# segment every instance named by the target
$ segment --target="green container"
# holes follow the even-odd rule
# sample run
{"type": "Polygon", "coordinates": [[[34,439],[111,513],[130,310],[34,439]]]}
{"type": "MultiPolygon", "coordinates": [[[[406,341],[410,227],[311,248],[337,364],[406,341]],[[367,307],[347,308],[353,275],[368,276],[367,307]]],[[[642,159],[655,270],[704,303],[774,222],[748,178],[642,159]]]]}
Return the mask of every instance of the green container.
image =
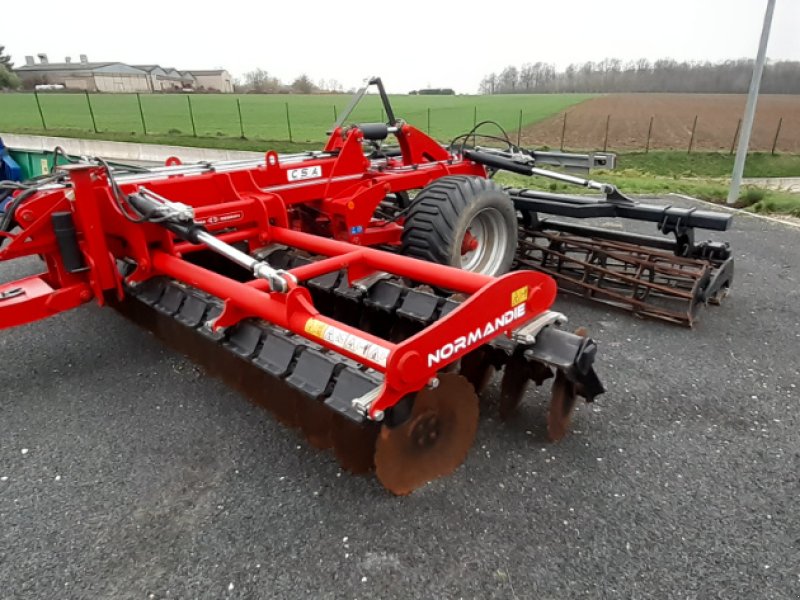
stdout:
{"type": "MultiPolygon", "coordinates": [[[[54,165],[54,153],[51,151],[44,152],[9,149],[9,155],[20,165],[23,180],[27,180],[44,175],[50,174],[54,165]]],[[[62,156],[58,156],[58,164],[68,164],[68,161],[62,156]]]]}

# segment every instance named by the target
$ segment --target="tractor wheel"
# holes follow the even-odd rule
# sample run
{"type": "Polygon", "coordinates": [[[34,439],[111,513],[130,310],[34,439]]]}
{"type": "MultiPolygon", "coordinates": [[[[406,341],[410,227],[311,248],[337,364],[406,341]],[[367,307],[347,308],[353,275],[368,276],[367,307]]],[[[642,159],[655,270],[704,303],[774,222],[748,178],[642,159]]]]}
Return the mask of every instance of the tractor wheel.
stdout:
{"type": "Polygon", "coordinates": [[[434,181],[424,188],[415,198],[406,217],[402,239],[401,253],[408,256],[483,274],[498,276],[507,272],[510,268],[517,247],[517,219],[514,207],[508,195],[495,183],[487,179],[474,176],[447,176],[434,181]]]}

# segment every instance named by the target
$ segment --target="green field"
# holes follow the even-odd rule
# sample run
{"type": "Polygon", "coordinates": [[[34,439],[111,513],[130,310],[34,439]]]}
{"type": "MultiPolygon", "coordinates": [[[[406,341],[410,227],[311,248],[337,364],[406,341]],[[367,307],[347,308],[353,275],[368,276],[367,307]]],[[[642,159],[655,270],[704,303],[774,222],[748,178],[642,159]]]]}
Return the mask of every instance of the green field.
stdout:
{"type": "MultiPolygon", "coordinates": [[[[336,113],[341,113],[351,98],[347,95],[186,95],[157,95],[140,95],[148,135],[194,136],[189,110],[189,97],[191,101],[197,137],[239,137],[241,133],[237,103],[239,99],[245,138],[265,140],[288,140],[287,105],[293,141],[300,142],[324,140],[336,113]]],[[[421,129],[428,130],[436,139],[447,140],[472,128],[474,120],[494,119],[509,131],[517,131],[521,110],[523,126],[546,118],[590,97],[586,94],[542,95],[455,96],[391,96],[396,115],[421,129]]],[[[144,134],[136,94],[93,94],[91,100],[98,131],[139,136],[144,134]]],[[[47,131],[94,131],[86,96],[82,94],[39,93],[47,131]]],[[[29,93],[0,94],[0,131],[19,132],[43,132],[42,122],[34,95],[29,93]]],[[[365,97],[349,122],[373,122],[385,120],[378,97],[372,95],[365,97]]]]}

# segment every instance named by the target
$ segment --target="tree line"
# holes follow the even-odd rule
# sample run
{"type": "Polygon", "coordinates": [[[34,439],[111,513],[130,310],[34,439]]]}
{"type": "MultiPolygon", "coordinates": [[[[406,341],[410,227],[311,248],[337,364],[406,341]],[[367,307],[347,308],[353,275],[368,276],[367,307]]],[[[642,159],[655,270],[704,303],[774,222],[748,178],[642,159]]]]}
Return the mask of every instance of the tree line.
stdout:
{"type": "Polygon", "coordinates": [[[335,79],[313,81],[307,74],[302,74],[294,79],[291,83],[284,83],[277,77],[271,75],[264,69],[258,68],[245,74],[241,79],[237,78],[234,85],[235,91],[239,93],[258,93],[271,94],[292,93],[303,94],[326,93],[345,93],[343,86],[335,79]]]}
{"type": "Polygon", "coordinates": [[[5,54],[5,47],[0,44],[0,90],[7,89],[17,89],[20,85],[20,80],[13,71],[13,63],[9,54],[5,54]]]}
{"type": "MultiPolygon", "coordinates": [[[[479,94],[548,93],[665,92],[704,93],[747,93],[755,62],[751,59],[728,60],[714,63],[707,61],[678,61],[667,58],[651,62],[646,59],[625,62],[615,58],[607,58],[601,61],[571,64],[562,71],[557,71],[553,64],[544,62],[526,63],[519,67],[509,65],[499,72],[486,75],[480,82],[479,94]]],[[[780,94],[800,94],[800,61],[770,61],[765,65],[760,92],[780,94]]]]}

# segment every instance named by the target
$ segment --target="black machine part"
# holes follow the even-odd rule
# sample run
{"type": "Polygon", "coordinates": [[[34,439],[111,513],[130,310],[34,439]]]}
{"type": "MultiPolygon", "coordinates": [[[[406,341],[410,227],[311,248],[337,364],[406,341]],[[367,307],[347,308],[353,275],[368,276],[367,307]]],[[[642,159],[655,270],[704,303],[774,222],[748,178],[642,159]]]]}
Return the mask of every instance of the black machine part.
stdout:
{"type": "Polygon", "coordinates": [[[676,256],[723,261],[731,257],[729,244],[716,242],[695,242],[695,229],[726,231],[732,223],[732,215],[681,207],[641,203],[624,195],[613,185],[536,167],[536,153],[531,151],[512,152],[489,149],[465,149],[464,157],[495,170],[504,170],[528,176],[536,175],[599,191],[605,196],[596,198],[546,192],[537,190],[510,188],[506,190],[527,227],[535,229],[539,228],[674,251],[676,256]],[[670,242],[660,238],[626,232],[614,231],[539,218],[539,213],[579,219],[596,218],[620,218],[655,223],[662,234],[674,234],[675,240],[670,242]]]}
{"type": "Polygon", "coordinates": [[[500,169],[527,176],[539,176],[600,192],[600,197],[561,194],[529,189],[505,188],[519,217],[518,248],[514,268],[533,268],[556,278],[561,292],[578,295],[594,301],[629,310],[640,316],[656,318],[692,327],[700,305],[719,304],[731,287],[734,265],[730,246],[725,242],[708,241],[696,242],[696,229],[726,231],[732,223],[732,215],[665,204],[643,203],[624,195],[613,185],[537,167],[537,153],[508,144],[506,150],[480,147],[460,149],[464,158],[486,166],[490,176],[500,169]],[[599,218],[621,218],[636,222],[654,223],[660,235],[647,235],[640,232],[585,225],[580,221],[599,218]]]}

